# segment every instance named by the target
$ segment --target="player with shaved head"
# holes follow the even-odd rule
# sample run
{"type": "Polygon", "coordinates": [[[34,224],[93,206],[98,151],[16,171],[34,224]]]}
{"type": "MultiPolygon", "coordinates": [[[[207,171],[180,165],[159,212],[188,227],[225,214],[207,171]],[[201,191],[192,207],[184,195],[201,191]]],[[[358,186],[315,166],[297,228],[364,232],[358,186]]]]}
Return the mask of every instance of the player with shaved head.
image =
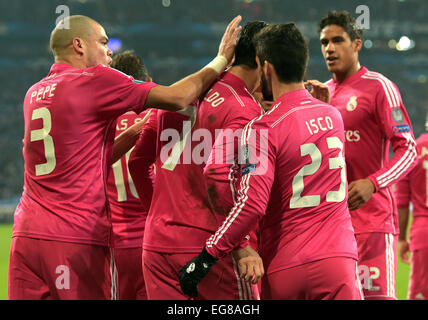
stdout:
{"type": "Polygon", "coordinates": [[[105,31],[99,23],[88,17],[80,15],[70,16],[69,20],[62,20],[51,33],[50,42],[50,47],[56,60],[57,61],[62,60],[67,61],[67,56],[71,55],[70,45],[74,46],[75,42],[80,49],[83,41],[89,44],[95,44],[91,41],[94,36],[101,35],[101,41],[108,41],[105,31]],[[69,27],[64,24],[68,21],[69,27]]]}
{"type": "Polygon", "coordinates": [[[48,75],[32,86],[25,96],[23,109],[25,124],[23,144],[23,154],[25,166],[24,191],[15,212],[10,257],[8,284],[8,299],[115,299],[117,295],[115,268],[110,250],[111,240],[111,219],[106,197],[107,172],[112,153],[114,134],[113,126],[117,117],[128,111],[139,113],[150,107],[160,108],[174,111],[184,108],[203,93],[232,59],[240,26],[241,17],[237,16],[227,27],[220,44],[217,57],[201,70],[169,86],[163,86],[150,82],[141,82],[110,67],[112,52],[107,46],[108,37],[103,27],[93,19],[83,16],[70,16],[58,24],[52,32],[50,44],[55,60],[48,75]]]}

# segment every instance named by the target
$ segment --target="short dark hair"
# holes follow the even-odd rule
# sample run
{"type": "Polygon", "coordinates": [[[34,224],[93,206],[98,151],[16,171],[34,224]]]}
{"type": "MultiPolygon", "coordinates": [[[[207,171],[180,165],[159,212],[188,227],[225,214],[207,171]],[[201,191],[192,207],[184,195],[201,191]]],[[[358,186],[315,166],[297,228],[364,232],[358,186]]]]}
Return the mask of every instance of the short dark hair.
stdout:
{"type": "Polygon", "coordinates": [[[253,40],[254,36],[263,28],[269,24],[263,21],[253,21],[247,23],[243,28],[240,34],[235,50],[235,57],[234,61],[233,66],[239,65],[243,65],[253,69],[257,68],[256,57],[256,51],[255,46],[253,40]]]}
{"type": "Polygon", "coordinates": [[[307,42],[303,35],[294,23],[289,23],[285,24],[278,24],[266,26],[256,35],[254,40],[256,44],[256,51],[262,65],[267,61],[271,63],[274,67],[279,80],[284,83],[300,82],[304,80],[309,57],[309,51],[307,42]]]}
{"type": "Polygon", "coordinates": [[[145,66],[140,58],[131,50],[127,50],[114,56],[112,60],[111,67],[116,69],[128,75],[130,75],[137,80],[148,81],[149,77],[148,72],[145,66]]]}
{"type": "Polygon", "coordinates": [[[333,10],[328,12],[327,15],[322,18],[318,25],[318,32],[320,33],[326,26],[333,25],[337,25],[343,28],[353,42],[355,39],[359,39],[363,40],[363,30],[358,25],[355,19],[349,12],[345,11],[337,11],[333,10]]]}

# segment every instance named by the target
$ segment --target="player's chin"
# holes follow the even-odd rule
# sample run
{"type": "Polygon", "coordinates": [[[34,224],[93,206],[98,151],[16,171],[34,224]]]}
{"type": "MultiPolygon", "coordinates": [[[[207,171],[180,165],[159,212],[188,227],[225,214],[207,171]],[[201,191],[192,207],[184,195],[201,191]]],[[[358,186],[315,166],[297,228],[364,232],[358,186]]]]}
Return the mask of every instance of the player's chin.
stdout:
{"type": "Polygon", "coordinates": [[[336,73],[341,71],[341,68],[337,65],[336,64],[332,65],[327,64],[327,66],[328,70],[332,73],[336,73]]]}

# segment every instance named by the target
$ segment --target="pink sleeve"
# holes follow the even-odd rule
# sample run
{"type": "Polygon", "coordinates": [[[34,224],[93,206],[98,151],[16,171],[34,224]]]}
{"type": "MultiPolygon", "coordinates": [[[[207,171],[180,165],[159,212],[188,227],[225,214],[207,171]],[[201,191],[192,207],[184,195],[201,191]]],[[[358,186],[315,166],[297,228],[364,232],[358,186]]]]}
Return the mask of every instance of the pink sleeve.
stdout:
{"type": "MultiPolygon", "coordinates": [[[[253,112],[258,109],[253,106],[249,106],[249,112],[242,112],[242,110],[238,110],[228,114],[227,125],[223,126],[222,134],[218,135],[212,149],[210,157],[204,170],[204,174],[211,204],[216,213],[226,217],[235,204],[238,193],[238,185],[241,173],[241,168],[238,162],[239,150],[238,152],[239,139],[245,126],[255,117],[260,115],[253,112]]],[[[239,248],[243,248],[250,244],[255,250],[257,247],[257,237],[254,229],[251,233],[243,238],[239,248]]]]}
{"type": "Polygon", "coordinates": [[[408,208],[411,196],[410,180],[408,175],[406,177],[400,180],[396,185],[396,189],[397,207],[400,208],[408,208]]]}
{"type": "Polygon", "coordinates": [[[145,102],[151,88],[158,85],[152,82],[143,82],[135,79],[115,69],[100,65],[95,68],[98,68],[95,77],[92,82],[94,98],[102,106],[98,111],[101,117],[106,118],[116,117],[128,111],[133,111],[138,114],[145,110],[145,102]]]}
{"type": "Polygon", "coordinates": [[[416,154],[416,143],[414,139],[413,132],[409,117],[401,99],[400,93],[393,83],[388,80],[387,84],[379,89],[376,100],[376,113],[377,119],[382,128],[384,134],[390,141],[394,152],[394,156],[390,160],[385,166],[368,177],[375,184],[376,190],[390,186],[406,176],[409,172],[417,163],[416,154]]]}
{"type": "MultiPolygon", "coordinates": [[[[274,178],[275,162],[275,154],[270,139],[267,139],[266,143],[261,143],[260,132],[251,121],[245,128],[242,135],[244,143],[241,144],[243,159],[241,166],[241,175],[236,200],[228,215],[219,229],[206,242],[206,248],[209,253],[219,259],[238,247],[242,247],[248,241],[244,238],[256,229],[260,219],[265,213],[274,178]],[[254,157],[259,154],[260,161],[254,157]]],[[[209,165],[205,172],[206,177],[215,183],[220,178],[211,172],[209,165]]]]}
{"type": "Polygon", "coordinates": [[[144,126],[135,147],[130,156],[128,165],[130,173],[139,197],[144,209],[147,213],[150,208],[153,191],[153,167],[156,157],[157,127],[157,110],[153,108],[147,123],[144,126]]]}

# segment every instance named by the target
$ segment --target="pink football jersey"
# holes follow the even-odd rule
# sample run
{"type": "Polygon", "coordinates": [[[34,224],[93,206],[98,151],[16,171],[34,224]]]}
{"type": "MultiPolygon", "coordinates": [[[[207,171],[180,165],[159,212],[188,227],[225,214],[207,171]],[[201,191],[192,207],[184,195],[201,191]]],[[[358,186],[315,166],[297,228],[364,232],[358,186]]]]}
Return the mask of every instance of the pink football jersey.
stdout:
{"type": "MultiPolygon", "coordinates": [[[[111,214],[112,228],[113,226],[112,243],[115,248],[133,248],[142,247],[145,222],[147,213],[143,208],[133,181],[128,168],[128,163],[132,148],[120,159],[113,164],[109,170],[107,185],[107,191],[111,214]]],[[[147,111],[138,115],[133,112],[128,112],[118,117],[116,125],[115,136],[119,135],[135,123],[143,119],[147,111]]],[[[146,178],[150,179],[150,175],[146,178]]]]}
{"type": "Polygon", "coordinates": [[[91,68],[77,69],[63,63],[54,63],[48,76],[32,86],[27,92],[24,102],[25,135],[23,142],[23,153],[25,165],[24,190],[14,216],[13,236],[25,236],[50,240],[105,245],[109,245],[111,228],[110,216],[107,208],[106,189],[108,166],[108,160],[111,156],[114,136],[111,127],[117,117],[129,110],[139,113],[144,110],[145,100],[149,91],[156,84],[134,82],[133,78],[114,69],[99,65],[91,68]]]}
{"type": "MultiPolygon", "coordinates": [[[[357,248],[350,216],[347,205],[347,190],[346,169],[344,159],[344,138],[343,123],[339,112],[333,107],[313,98],[307,90],[303,89],[284,94],[274,104],[270,111],[248,123],[243,132],[242,147],[245,151],[241,182],[236,203],[221,227],[206,242],[207,251],[215,257],[221,257],[230,252],[241,239],[260,222],[259,252],[263,260],[266,272],[270,273],[320,259],[332,257],[349,257],[357,260],[357,248]]],[[[204,170],[209,182],[211,178],[209,164],[204,170]]]]}
{"type": "Polygon", "coordinates": [[[418,163],[408,175],[396,184],[396,191],[398,206],[398,208],[408,208],[410,201],[413,205],[412,215],[413,219],[410,234],[410,243],[412,251],[428,247],[428,174],[428,134],[424,133],[416,140],[418,155],[418,163]]]}
{"type": "Polygon", "coordinates": [[[144,212],[148,213],[150,208],[153,191],[153,187],[155,176],[155,165],[157,145],[156,141],[157,139],[157,115],[158,109],[151,109],[149,117],[146,123],[143,127],[138,140],[130,155],[128,162],[129,173],[132,179],[144,212]]]}
{"type": "Polygon", "coordinates": [[[356,233],[372,232],[399,233],[396,200],[391,187],[400,179],[406,176],[416,162],[416,148],[411,124],[398,89],[389,79],[378,73],[372,72],[363,67],[358,72],[339,83],[333,79],[328,82],[331,94],[330,104],[337,108],[340,112],[344,121],[346,144],[346,160],[349,183],[358,179],[368,178],[374,183],[376,190],[371,199],[360,208],[351,212],[352,221],[356,233]],[[389,160],[389,149],[391,143],[395,155],[389,160]]]}
{"type": "MultiPolygon", "coordinates": [[[[156,174],[152,199],[146,225],[143,250],[171,253],[193,253],[200,252],[207,237],[216,230],[218,226],[224,218],[223,209],[215,210],[210,201],[210,195],[221,197],[218,193],[208,193],[203,174],[203,169],[210,154],[218,130],[226,128],[243,128],[248,121],[263,112],[261,108],[248,91],[245,84],[241,79],[230,73],[224,73],[206,94],[198,107],[189,107],[186,114],[159,111],[157,115],[156,168],[156,174]]],[[[131,158],[131,165],[135,170],[138,166],[133,162],[135,153],[141,159],[141,151],[144,146],[153,144],[148,142],[144,135],[145,132],[150,135],[152,131],[147,130],[142,133],[131,158]]],[[[227,191],[231,199],[230,184],[227,191]]]]}

